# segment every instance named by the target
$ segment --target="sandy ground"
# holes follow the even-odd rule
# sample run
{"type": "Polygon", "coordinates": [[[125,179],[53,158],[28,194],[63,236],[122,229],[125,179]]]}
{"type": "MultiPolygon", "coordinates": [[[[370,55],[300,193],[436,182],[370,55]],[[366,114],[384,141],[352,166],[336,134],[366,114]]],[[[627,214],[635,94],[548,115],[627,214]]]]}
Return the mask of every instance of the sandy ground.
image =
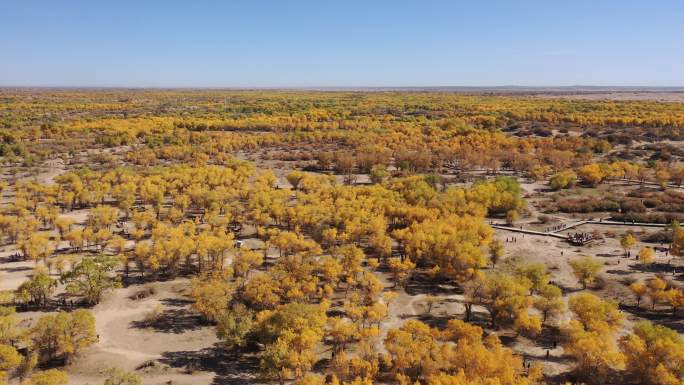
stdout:
{"type": "Polygon", "coordinates": [[[672,102],[680,103],[684,102],[684,92],[595,92],[597,93],[587,92],[583,93],[575,93],[565,94],[561,93],[543,94],[537,94],[536,97],[543,98],[557,98],[583,100],[601,100],[624,101],[649,101],[672,102]]]}
{"type": "Polygon", "coordinates": [[[190,360],[192,354],[213,346],[217,341],[214,328],[208,325],[203,325],[198,316],[189,310],[190,302],[185,295],[190,283],[185,278],[172,281],[155,283],[144,286],[136,285],[117,290],[94,308],[93,313],[97,320],[97,331],[100,341],[84,351],[74,365],[67,368],[70,378],[70,384],[83,384],[101,381],[101,371],[113,366],[140,373],[146,384],[162,384],[172,380],[174,384],[210,384],[214,377],[211,373],[199,371],[188,374],[181,365],[182,355],[187,353],[190,360]],[[149,327],[144,320],[156,306],[161,306],[161,315],[158,322],[149,327]],[[135,293],[152,287],[154,294],[143,299],[130,299],[135,293]]]}

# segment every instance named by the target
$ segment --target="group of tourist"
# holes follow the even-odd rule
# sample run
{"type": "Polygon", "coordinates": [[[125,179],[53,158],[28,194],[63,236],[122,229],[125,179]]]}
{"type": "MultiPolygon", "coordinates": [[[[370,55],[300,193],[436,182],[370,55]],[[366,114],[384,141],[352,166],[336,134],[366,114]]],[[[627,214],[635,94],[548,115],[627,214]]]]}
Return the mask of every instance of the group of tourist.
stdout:
{"type": "Polygon", "coordinates": [[[584,232],[580,232],[578,233],[574,233],[569,235],[569,241],[574,244],[580,244],[580,245],[590,241],[594,239],[594,236],[590,233],[584,232]]]}

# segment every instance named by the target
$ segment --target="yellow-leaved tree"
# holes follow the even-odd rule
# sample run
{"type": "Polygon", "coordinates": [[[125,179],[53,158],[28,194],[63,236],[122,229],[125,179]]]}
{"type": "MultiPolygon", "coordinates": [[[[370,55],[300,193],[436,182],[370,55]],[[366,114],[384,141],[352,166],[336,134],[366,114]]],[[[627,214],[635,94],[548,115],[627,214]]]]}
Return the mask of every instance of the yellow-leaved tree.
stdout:
{"type": "Polygon", "coordinates": [[[577,316],[562,327],[562,332],[565,338],[563,346],[566,353],[577,360],[576,374],[589,383],[603,383],[611,369],[624,369],[624,356],[617,348],[614,335],[622,324],[624,317],[615,303],[604,301],[592,294],[584,292],[572,296],[569,301],[569,309],[577,316]]]}
{"type": "Polygon", "coordinates": [[[666,385],[681,384],[684,378],[684,340],[676,331],[660,325],[655,325],[648,321],[641,321],[634,325],[632,334],[626,335],[620,339],[620,346],[626,358],[626,364],[627,371],[636,382],[659,385],[666,385]]]}

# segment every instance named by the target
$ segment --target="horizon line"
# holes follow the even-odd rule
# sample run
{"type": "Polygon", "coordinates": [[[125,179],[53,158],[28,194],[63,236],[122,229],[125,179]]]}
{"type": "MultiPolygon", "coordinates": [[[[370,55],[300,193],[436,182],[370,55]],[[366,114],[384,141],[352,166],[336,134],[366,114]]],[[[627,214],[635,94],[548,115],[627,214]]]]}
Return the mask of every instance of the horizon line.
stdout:
{"type": "Polygon", "coordinates": [[[346,90],[351,91],[393,90],[397,91],[406,90],[422,90],[426,91],[433,90],[497,90],[501,91],[510,90],[528,90],[551,91],[556,90],[563,91],[567,90],[578,91],[614,91],[627,92],[631,91],[654,92],[666,90],[672,92],[684,92],[684,85],[671,86],[651,85],[585,85],[581,84],[573,85],[491,85],[465,86],[446,85],[404,86],[367,86],[363,85],[355,86],[141,86],[106,85],[5,85],[0,85],[0,89],[75,89],[96,90],[100,89],[141,90],[233,90],[237,91],[242,90],[246,91],[253,90],[301,90],[324,91],[346,90]]]}

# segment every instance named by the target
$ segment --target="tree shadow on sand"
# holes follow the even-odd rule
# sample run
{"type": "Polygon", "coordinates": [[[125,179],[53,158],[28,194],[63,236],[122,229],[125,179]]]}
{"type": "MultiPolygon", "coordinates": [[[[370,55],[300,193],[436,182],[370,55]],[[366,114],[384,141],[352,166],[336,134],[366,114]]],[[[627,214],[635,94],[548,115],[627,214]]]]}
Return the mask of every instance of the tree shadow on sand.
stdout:
{"type": "Polygon", "coordinates": [[[177,308],[175,309],[168,309],[164,311],[157,317],[151,320],[139,320],[131,322],[131,327],[142,329],[150,328],[158,332],[168,333],[181,334],[187,331],[198,330],[207,325],[206,321],[200,315],[185,308],[177,308]]]}
{"type": "Polygon", "coordinates": [[[1,271],[9,273],[13,273],[25,271],[31,271],[34,269],[33,268],[26,266],[21,266],[17,267],[10,267],[0,268],[0,272],[1,271]]]}
{"type": "Polygon", "coordinates": [[[607,274],[618,275],[628,275],[632,274],[632,272],[627,270],[618,270],[615,269],[611,270],[607,270],[606,272],[607,274]]]}
{"type": "Polygon", "coordinates": [[[426,324],[431,327],[436,328],[442,329],[446,328],[447,324],[448,324],[449,320],[456,319],[457,317],[446,315],[440,314],[436,315],[430,314],[424,314],[417,317],[420,321],[426,324]]]}
{"type": "Polygon", "coordinates": [[[182,369],[189,373],[196,371],[212,372],[216,374],[212,383],[216,385],[250,385],[256,383],[263,383],[264,380],[253,374],[259,372],[259,357],[253,352],[247,352],[238,355],[228,354],[222,349],[216,345],[215,346],[195,351],[181,351],[167,352],[163,353],[160,362],[174,368],[182,369]]]}
{"type": "Polygon", "coordinates": [[[194,303],[194,301],[188,299],[178,298],[165,298],[160,300],[161,303],[166,306],[173,307],[183,307],[188,306],[194,303]]]}
{"type": "Polygon", "coordinates": [[[406,293],[412,296],[421,294],[444,295],[454,294],[458,292],[457,288],[448,279],[440,278],[431,278],[428,274],[421,272],[414,272],[411,276],[406,285],[405,288],[406,293]]]}
{"type": "Polygon", "coordinates": [[[656,263],[646,264],[637,263],[630,265],[630,268],[641,272],[654,273],[663,273],[667,274],[667,273],[671,274],[673,272],[674,266],[667,263],[656,263]]]}
{"type": "Polygon", "coordinates": [[[622,305],[620,309],[635,316],[643,318],[655,324],[665,326],[678,332],[679,333],[684,333],[684,318],[679,314],[673,315],[671,311],[664,311],[660,309],[652,310],[642,304],[641,307],[622,305]]]}

